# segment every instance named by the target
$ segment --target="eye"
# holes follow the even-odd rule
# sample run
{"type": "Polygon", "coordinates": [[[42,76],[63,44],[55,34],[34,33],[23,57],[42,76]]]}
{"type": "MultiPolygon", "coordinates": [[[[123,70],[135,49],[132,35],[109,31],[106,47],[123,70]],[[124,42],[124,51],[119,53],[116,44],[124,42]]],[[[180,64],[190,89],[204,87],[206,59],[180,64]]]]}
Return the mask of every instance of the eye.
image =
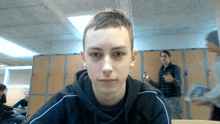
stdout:
{"type": "Polygon", "coordinates": [[[117,52],[113,53],[113,56],[116,57],[120,57],[124,55],[124,53],[122,52],[117,52]]]}
{"type": "Polygon", "coordinates": [[[93,58],[97,58],[101,56],[101,53],[95,52],[90,54],[93,58]]]}

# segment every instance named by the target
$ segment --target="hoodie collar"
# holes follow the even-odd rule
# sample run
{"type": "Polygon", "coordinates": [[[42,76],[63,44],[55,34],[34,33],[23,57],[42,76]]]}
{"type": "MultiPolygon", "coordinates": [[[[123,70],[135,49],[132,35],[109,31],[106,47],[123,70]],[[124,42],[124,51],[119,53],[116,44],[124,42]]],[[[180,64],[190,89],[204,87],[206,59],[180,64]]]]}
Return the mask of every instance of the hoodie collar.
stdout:
{"type": "MultiPolygon", "coordinates": [[[[88,75],[86,68],[85,70],[82,70],[76,73],[75,78],[75,80],[73,84],[72,83],[73,88],[76,92],[79,98],[84,104],[87,108],[88,110],[94,113],[95,112],[96,114],[94,115],[98,116],[103,119],[107,121],[113,119],[109,116],[105,116],[108,114],[102,114],[104,113],[100,110],[92,103],[83,90],[83,83],[89,83],[84,81],[88,78],[89,78],[88,75]]],[[[125,103],[123,107],[124,115],[125,113],[124,118],[127,123],[128,119],[128,116],[133,104],[135,101],[141,88],[141,85],[140,85],[128,75],[126,82],[126,90],[127,95],[125,95],[125,103]]],[[[115,117],[112,121],[116,119],[115,117]]],[[[121,113],[123,112],[118,112],[121,113]]]]}

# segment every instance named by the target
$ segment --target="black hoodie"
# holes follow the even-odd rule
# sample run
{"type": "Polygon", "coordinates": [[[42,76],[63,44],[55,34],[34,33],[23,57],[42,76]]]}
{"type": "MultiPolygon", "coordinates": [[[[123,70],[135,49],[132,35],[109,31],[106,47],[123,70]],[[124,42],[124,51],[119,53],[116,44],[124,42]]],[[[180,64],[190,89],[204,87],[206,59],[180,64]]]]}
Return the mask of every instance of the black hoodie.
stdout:
{"type": "Polygon", "coordinates": [[[88,75],[87,70],[83,70],[76,73],[74,83],[65,87],[65,88],[56,94],[35,113],[30,119],[27,123],[30,124],[121,124],[125,123],[134,124],[143,124],[141,123],[150,124],[171,124],[169,113],[169,109],[166,104],[163,96],[161,92],[155,91],[150,89],[147,84],[134,79],[132,79],[129,75],[126,81],[126,94],[124,98],[117,107],[112,110],[106,110],[100,107],[95,99],[94,94],[92,88],[91,82],[88,75]]]}

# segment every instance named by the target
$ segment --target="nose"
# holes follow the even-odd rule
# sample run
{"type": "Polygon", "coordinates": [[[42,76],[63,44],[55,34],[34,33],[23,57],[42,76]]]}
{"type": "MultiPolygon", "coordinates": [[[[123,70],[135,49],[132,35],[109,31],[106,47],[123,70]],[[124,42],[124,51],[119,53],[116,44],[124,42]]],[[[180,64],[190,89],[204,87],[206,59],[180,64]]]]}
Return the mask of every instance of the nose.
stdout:
{"type": "Polygon", "coordinates": [[[112,64],[111,60],[109,56],[106,56],[104,59],[103,66],[102,70],[104,75],[108,77],[112,72],[113,71],[112,64]]]}

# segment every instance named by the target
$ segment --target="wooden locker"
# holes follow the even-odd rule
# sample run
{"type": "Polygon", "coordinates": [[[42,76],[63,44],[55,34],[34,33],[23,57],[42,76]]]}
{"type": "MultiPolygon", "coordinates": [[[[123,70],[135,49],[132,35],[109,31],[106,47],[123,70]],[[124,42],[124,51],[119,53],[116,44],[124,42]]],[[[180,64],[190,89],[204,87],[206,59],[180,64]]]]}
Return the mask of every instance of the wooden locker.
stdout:
{"type": "MultiPolygon", "coordinates": [[[[150,77],[153,81],[158,82],[159,71],[161,66],[160,52],[144,52],[144,71],[148,74],[149,74],[150,77]]],[[[153,89],[158,90],[158,89],[154,87],[149,83],[148,83],[145,81],[148,85],[152,87],[153,89]]]]}
{"type": "Polygon", "coordinates": [[[63,90],[64,73],[65,59],[65,55],[60,55],[58,56],[51,56],[50,69],[49,81],[48,88],[48,94],[54,94],[61,90],[62,88],[63,90]]]}
{"type": "MultiPolygon", "coordinates": [[[[203,50],[186,50],[185,52],[186,70],[188,71],[187,82],[188,86],[190,86],[190,84],[195,83],[207,86],[206,73],[204,59],[203,50]]],[[[190,115],[192,119],[206,120],[209,119],[210,115],[210,108],[205,106],[195,106],[193,103],[189,102],[190,108],[190,115]]]]}
{"type": "Polygon", "coordinates": [[[49,96],[47,96],[47,102],[52,96],[51,95],[49,96]]]}
{"type": "Polygon", "coordinates": [[[74,80],[75,73],[81,70],[82,70],[82,59],[81,55],[68,55],[67,64],[67,70],[66,81],[66,85],[71,84],[75,81],[74,80]]]}
{"type": "Polygon", "coordinates": [[[40,108],[44,105],[45,101],[45,96],[41,96],[31,95],[30,99],[28,105],[29,103],[28,108],[29,114],[30,116],[28,118],[29,120],[31,116],[40,108]]]}
{"type": "Polygon", "coordinates": [[[36,56],[34,59],[33,73],[32,76],[31,89],[31,94],[46,94],[46,89],[47,79],[48,67],[49,57],[47,56],[36,56]]]}
{"type": "Polygon", "coordinates": [[[141,78],[142,74],[141,76],[141,56],[140,52],[138,52],[137,57],[135,64],[136,65],[132,68],[131,69],[130,67],[129,74],[133,79],[141,80],[142,76],[141,78]]]}
{"type": "Polygon", "coordinates": [[[210,71],[208,74],[209,74],[210,84],[211,87],[214,87],[216,85],[215,80],[214,71],[213,73],[213,68],[215,60],[215,59],[217,55],[216,53],[210,52],[207,50],[206,49],[207,57],[208,67],[210,71]]]}

